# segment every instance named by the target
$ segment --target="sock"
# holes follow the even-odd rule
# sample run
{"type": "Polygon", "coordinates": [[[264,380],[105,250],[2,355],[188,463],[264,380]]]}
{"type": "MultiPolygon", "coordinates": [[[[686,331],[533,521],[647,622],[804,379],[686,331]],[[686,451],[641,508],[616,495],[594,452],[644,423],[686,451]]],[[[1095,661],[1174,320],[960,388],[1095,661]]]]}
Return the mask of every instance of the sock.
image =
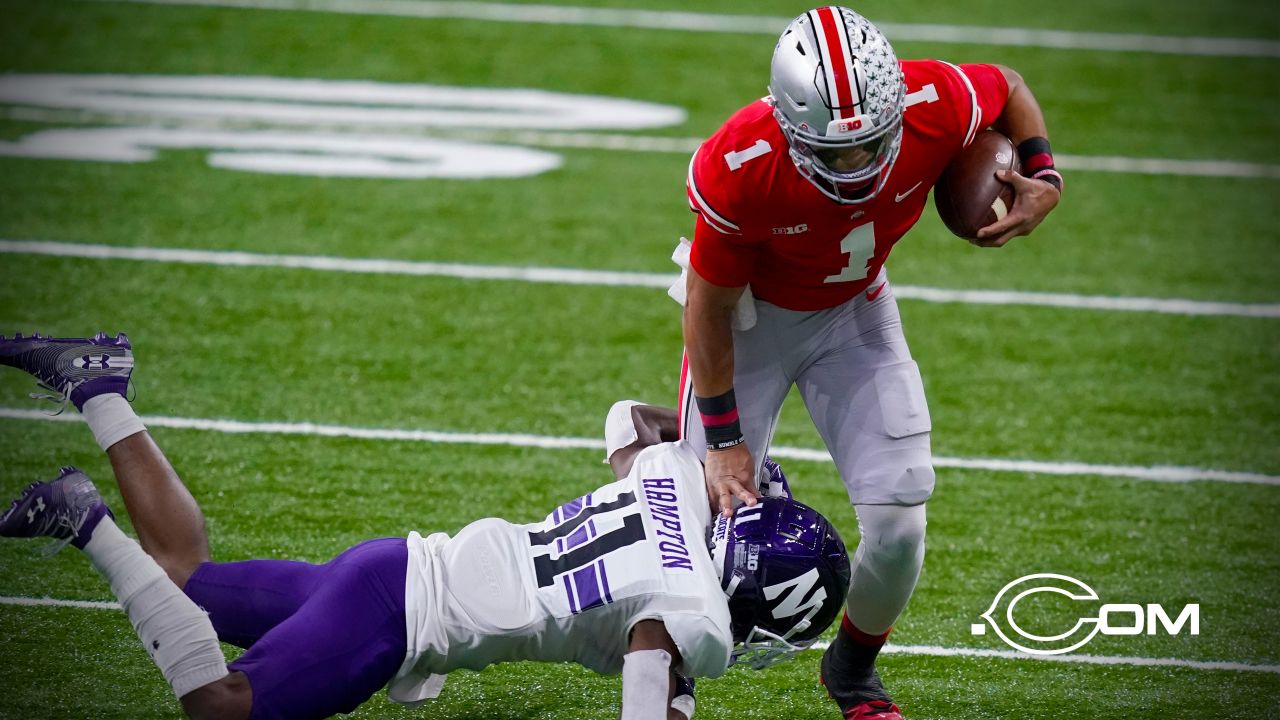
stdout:
{"type": "Polygon", "coordinates": [[[155,561],[138,543],[125,535],[108,515],[100,520],[84,548],[94,566],[109,582],[145,648],[179,698],[198,688],[220,679],[229,674],[217,637],[207,615],[175,585],[155,561]]]}
{"type": "Polygon", "coordinates": [[[849,641],[841,644],[841,659],[856,670],[865,670],[869,673],[873,669],[876,658],[886,642],[891,629],[879,635],[870,635],[858,629],[851,621],[846,610],[841,623],[841,629],[839,634],[849,641]]]}
{"type": "Polygon", "coordinates": [[[82,413],[100,447],[105,451],[112,445],[138,432],[147,430],[144,425],[124,396],[116,393],[105,393],[93,397],[84,402],[82,413]]]}

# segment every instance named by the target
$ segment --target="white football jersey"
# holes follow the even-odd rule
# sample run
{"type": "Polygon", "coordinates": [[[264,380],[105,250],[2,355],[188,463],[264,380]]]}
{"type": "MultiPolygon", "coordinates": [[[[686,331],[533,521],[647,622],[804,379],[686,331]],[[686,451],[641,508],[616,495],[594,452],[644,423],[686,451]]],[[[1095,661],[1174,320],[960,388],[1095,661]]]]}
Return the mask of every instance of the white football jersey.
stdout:
{"type": "Polygon", "coordinates": [[[452,538],[440,532],[425,538],[411,533],[406,595],[408,655],[389,689],[391,700],[413,705],[437,694],[444,674],[459,668],[478,669],[500,661],[573,661],[601,673],[620,673],[632,626],[644,619],[662,620],[681,653],[680,672],[693,677],[719,677],[727,669],[733,644],[728,606],[706,545],[706,530],[711,520],[701,464],[694,450],[683,442],[652,446],[639,453],[629,476],[556,508],[541,523],[518,525],[494,518],[473,522],[452,538]]]}

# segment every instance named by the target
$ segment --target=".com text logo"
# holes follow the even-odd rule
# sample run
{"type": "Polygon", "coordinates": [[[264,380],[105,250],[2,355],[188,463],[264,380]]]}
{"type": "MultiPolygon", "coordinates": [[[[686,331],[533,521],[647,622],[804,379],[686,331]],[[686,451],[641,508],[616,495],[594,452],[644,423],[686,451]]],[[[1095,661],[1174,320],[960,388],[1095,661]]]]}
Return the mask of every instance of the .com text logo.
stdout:
{"type": "Polygon", "coordinates": [[[1082,617],[1067,631],[1053,635],[1038,635],[1021,628],[1015,619],[1015,611],[1020,601],[1037,593],[1056,593],[1076,601],[1096,601],[1100,598],[1090,586],[1072,577],[1050,573],[1039,573],[1025,576],[1009,583],[997,593],[990,606],[981,616],[987,622],[973,624],[970,631],[975,635],[985,635],[988,624],[1006,644],[1023,652],[1040,655],[1055,655],[1073,651],[1083,646],[1099,633],[1106,635],[1157,635],[1161,626],[1168,635],[1177,635],[1186,627],[1191,635],[1199,635],[1199,604],[1188,604],[1172,619],[1164,607],[1158,604],[1110,603],[1100,605],[1096,617],[1082,617]]]}

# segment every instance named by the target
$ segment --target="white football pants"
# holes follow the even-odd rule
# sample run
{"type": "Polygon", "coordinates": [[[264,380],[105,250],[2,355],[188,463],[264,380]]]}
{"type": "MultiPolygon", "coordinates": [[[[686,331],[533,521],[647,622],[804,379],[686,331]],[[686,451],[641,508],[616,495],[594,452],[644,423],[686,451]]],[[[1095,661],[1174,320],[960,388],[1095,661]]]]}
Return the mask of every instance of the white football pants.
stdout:
{"type": "MultiPolygon", "coordinates": [[[[853,579],[848,599],[850,616],[860,631],[880,635],[897,619],[915,587],[923,560],[925,517],[923,505],[935,488],[929,437],[931,423],[920,373],[910,354],[887,273],[883,272],[870,289],[886,284],[871,302],[865,292],[837,307],[811,312],[790,311],[756,299],[757,324],[745,331],[734,331],[735,357],[734,385],[744,435],[758,470],[773,438],[783,402],[793,384],[797,386],[812,420],[832,457],[858,515],[862,538],[853,558],[853,579]]],[[[704,453],[705,441],[687,372],[683,372],[679,411],[682,434],[704,453]]]]}

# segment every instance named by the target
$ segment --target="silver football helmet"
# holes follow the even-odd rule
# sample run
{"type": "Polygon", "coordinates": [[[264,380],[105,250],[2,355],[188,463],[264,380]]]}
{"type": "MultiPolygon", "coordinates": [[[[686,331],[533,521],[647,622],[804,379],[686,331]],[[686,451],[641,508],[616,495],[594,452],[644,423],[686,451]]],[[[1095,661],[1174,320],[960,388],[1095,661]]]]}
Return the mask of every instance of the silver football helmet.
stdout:
{"type": "Polygon", "coordinates": [[[770,90],[775,116],[790,146],[790,155],[799,172],[827,196],[840,203],[855,204],[871,200],[883,189],[901,146],[905,91],[904,78],[894,51],[883,34],[865,18],[846,7],[820,7],[797,17],[784,30],[772,56],[770,90]]]}

